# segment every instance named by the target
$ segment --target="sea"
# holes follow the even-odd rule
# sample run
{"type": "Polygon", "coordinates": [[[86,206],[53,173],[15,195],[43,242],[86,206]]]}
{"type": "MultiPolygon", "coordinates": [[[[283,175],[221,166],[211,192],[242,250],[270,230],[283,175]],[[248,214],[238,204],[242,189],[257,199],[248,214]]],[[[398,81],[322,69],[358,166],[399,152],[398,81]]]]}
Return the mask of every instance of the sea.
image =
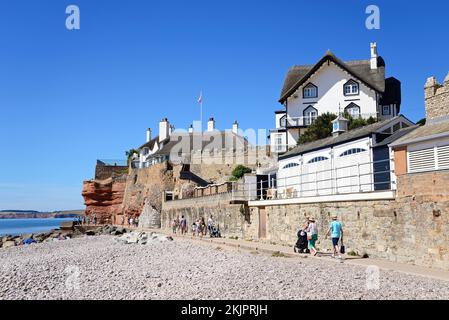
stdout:
{"type": "Polygon", "coordinates": [[[50,231],[50,230],[59,228],[62,222],[72,221],[76,218],[31,218],[27,219],[0,219],[0,236],[10,235],[14,236],[17,235],[33,233],[38,233],[50,231]]]}

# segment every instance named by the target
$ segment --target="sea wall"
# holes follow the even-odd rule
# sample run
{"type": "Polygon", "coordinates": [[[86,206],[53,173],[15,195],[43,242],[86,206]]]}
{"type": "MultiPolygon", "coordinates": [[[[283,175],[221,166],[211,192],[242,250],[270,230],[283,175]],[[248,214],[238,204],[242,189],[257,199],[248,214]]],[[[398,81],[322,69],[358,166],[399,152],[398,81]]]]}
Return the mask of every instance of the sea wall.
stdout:
{"type": "Polygon", "coordinates": [[[172,201],[163,203],[162,218],[162,227],[168,230],[173,219],[184,214],[190,223],[200,217],[207,217],[212,214],[220,224],[224,237],[237,236],[244,239],[275,244],[292,245],[296,242],[296,234],[299,227],[303,225],[308,216],[315,216],[319,229],[319,240],[317,244],[320,250],[331,250],[330,240],[323,240],[333,213],[337,214],[344,227],[344,241],[348,251],[353,251],[361,255],[367,254],[371,257],[393,261],[449,270],[449,172],[429,173],[399,176],[397,196],[395,200],[356,201],[279,205],[246,208],[245,206],[230,204],[229,194],[211,196],[186,200],[172,201]]]}

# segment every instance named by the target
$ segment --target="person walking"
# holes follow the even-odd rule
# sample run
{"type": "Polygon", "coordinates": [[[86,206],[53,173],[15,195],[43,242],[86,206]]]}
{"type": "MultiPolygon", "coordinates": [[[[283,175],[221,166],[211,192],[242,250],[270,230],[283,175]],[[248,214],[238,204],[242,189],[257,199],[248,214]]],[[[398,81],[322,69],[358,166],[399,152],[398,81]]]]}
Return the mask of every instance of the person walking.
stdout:
{"type": "Polygon", "coordinates": [[[212,235],[212,233],[214,225],[213,216],[211,215],[208,219],[207,226],[207,230],[208,228],[209,235],[212,235]]]}
{"type": "Polygon", "coordinates": [[[187,232],[187,222],[184,216],[182,216],[180,220],[181,234],[182,235],[186,234],[187,232]]]}
{"type": "Polygon", "coordinates": [[[318,239],[318,229],[314,217],[309,217],[309,223],[306,230],[307,234],[308,243],[308,247],[312,255],[316,256],[318,252],[315,246],[318,239]]]}
{"type": "Polygon", "coordinates": [[[341,240],[341,245],[343,245],[343,231],[342,224],[338,219],[337,215],[335,213],[332,217],[332,221],[329,226],[329,228],[326,234],[326,240],[329,235],[331,236],[331,237],[333,249],[334,251],[332,257],[334,258],[338,256],[339,259],[341,259],[339,243],[341,240]]]}
{"type": "Polygon", "coordinates": [[[204,217],[201,217],[201,222],[200,220],[201,228],[202,236],[205,236],[207,234],[207,230],[205,221],[204,217]]]}
{"type": "Polygon", "coordinates": [[[177,232],[178,227],[178,223],[177,219],[174,219],[172,223],[172,230],[173,234],[176,234],[177,232]]]}

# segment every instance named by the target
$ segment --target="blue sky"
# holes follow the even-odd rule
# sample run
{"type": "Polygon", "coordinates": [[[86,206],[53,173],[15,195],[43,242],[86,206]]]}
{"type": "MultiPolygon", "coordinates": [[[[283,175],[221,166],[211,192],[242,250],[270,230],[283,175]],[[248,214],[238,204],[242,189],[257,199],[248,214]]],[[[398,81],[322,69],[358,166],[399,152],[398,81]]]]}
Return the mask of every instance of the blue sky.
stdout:
{"type": "Polygon", "coordinates": [[[329,48],[342,60],[365,59],[369,57],[369,42],[376,41],[387,66],[387,74],[402,80],[403,97],[402,112],[415,122],[424,116],[423,85],[428,76],[435,75],[441,82],[449,70],[449,44],[447,40],[447,1],[436,1],[430,6],[408,1],[258,1],[254,0],[200,1],[160,1],[46,0],[40,1],[0,0],[0,209],[21,209],[54,210],[84,208],[81,193],[82,181],[93,177],[96,158],[123,159],[125,151],[144,142],[146,128],[151,127],[156,133],[159,120],[166,116],[178,128],[187,127],[191,121],[200,117],[196,100],[201,89],[204,94],[204,117],[214,116],[220,129],[230,128],[233,120],[238,119],[242,128],[271,128],[273,124],[273,111],[281,107],[277,102],[285,73],[293,64],[314,64],[329,48]],[[65,9],[70,4],[78,5],[81,12],[81,30],[69,32],[65,27],[65,9]],[[379,5],[381,12],[381,30],[365,29],[365,8],[370,4],[379,5]]]}

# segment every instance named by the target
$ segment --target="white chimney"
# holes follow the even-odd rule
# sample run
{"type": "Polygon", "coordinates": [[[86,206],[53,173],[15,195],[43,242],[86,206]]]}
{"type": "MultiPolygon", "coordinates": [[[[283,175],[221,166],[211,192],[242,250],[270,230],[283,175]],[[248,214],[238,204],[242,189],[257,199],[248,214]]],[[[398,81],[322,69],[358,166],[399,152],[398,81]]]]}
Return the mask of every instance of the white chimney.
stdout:
{"type": "Polygon", "coordinates": [[[211,117],[208,122],[207,129],[208,133],[209,132],[215,131],[215,121],[213,117],[211,117]]]}
{"type": "Polygon", "coordinates": [[[372,70],[376,70],[378,67],[378,59],[377,44],[378,43],[374,42],[372,43],[371,44],[371,57],[370,61],[371,67],[372,70]]]}
{"type": "Polygon", "coordinates": [[[238,127],[238,122],[236,121],[234,121],[232,128],[232,132],[236,134],[238,134],[239,126],[238,127]]]}
{"type": "Polygon", "coordinates": [[[151,140],[151,128],[148,128],[146,134],[146,142],[150,142],[151,140]]]}
{"type": "Polygon", "coordinates": [[[195,132],[194,131],[193,125],[190,125],[188,132],[191,133],[195,132]]]}
{"type": "Polygon", "coordinates": [[[168,138],[169,136],[170,125],[168,120],[166,119],[168,118],[165,118],[161,120],[159,124],[159,142],[160,142],[168,138]]]}

